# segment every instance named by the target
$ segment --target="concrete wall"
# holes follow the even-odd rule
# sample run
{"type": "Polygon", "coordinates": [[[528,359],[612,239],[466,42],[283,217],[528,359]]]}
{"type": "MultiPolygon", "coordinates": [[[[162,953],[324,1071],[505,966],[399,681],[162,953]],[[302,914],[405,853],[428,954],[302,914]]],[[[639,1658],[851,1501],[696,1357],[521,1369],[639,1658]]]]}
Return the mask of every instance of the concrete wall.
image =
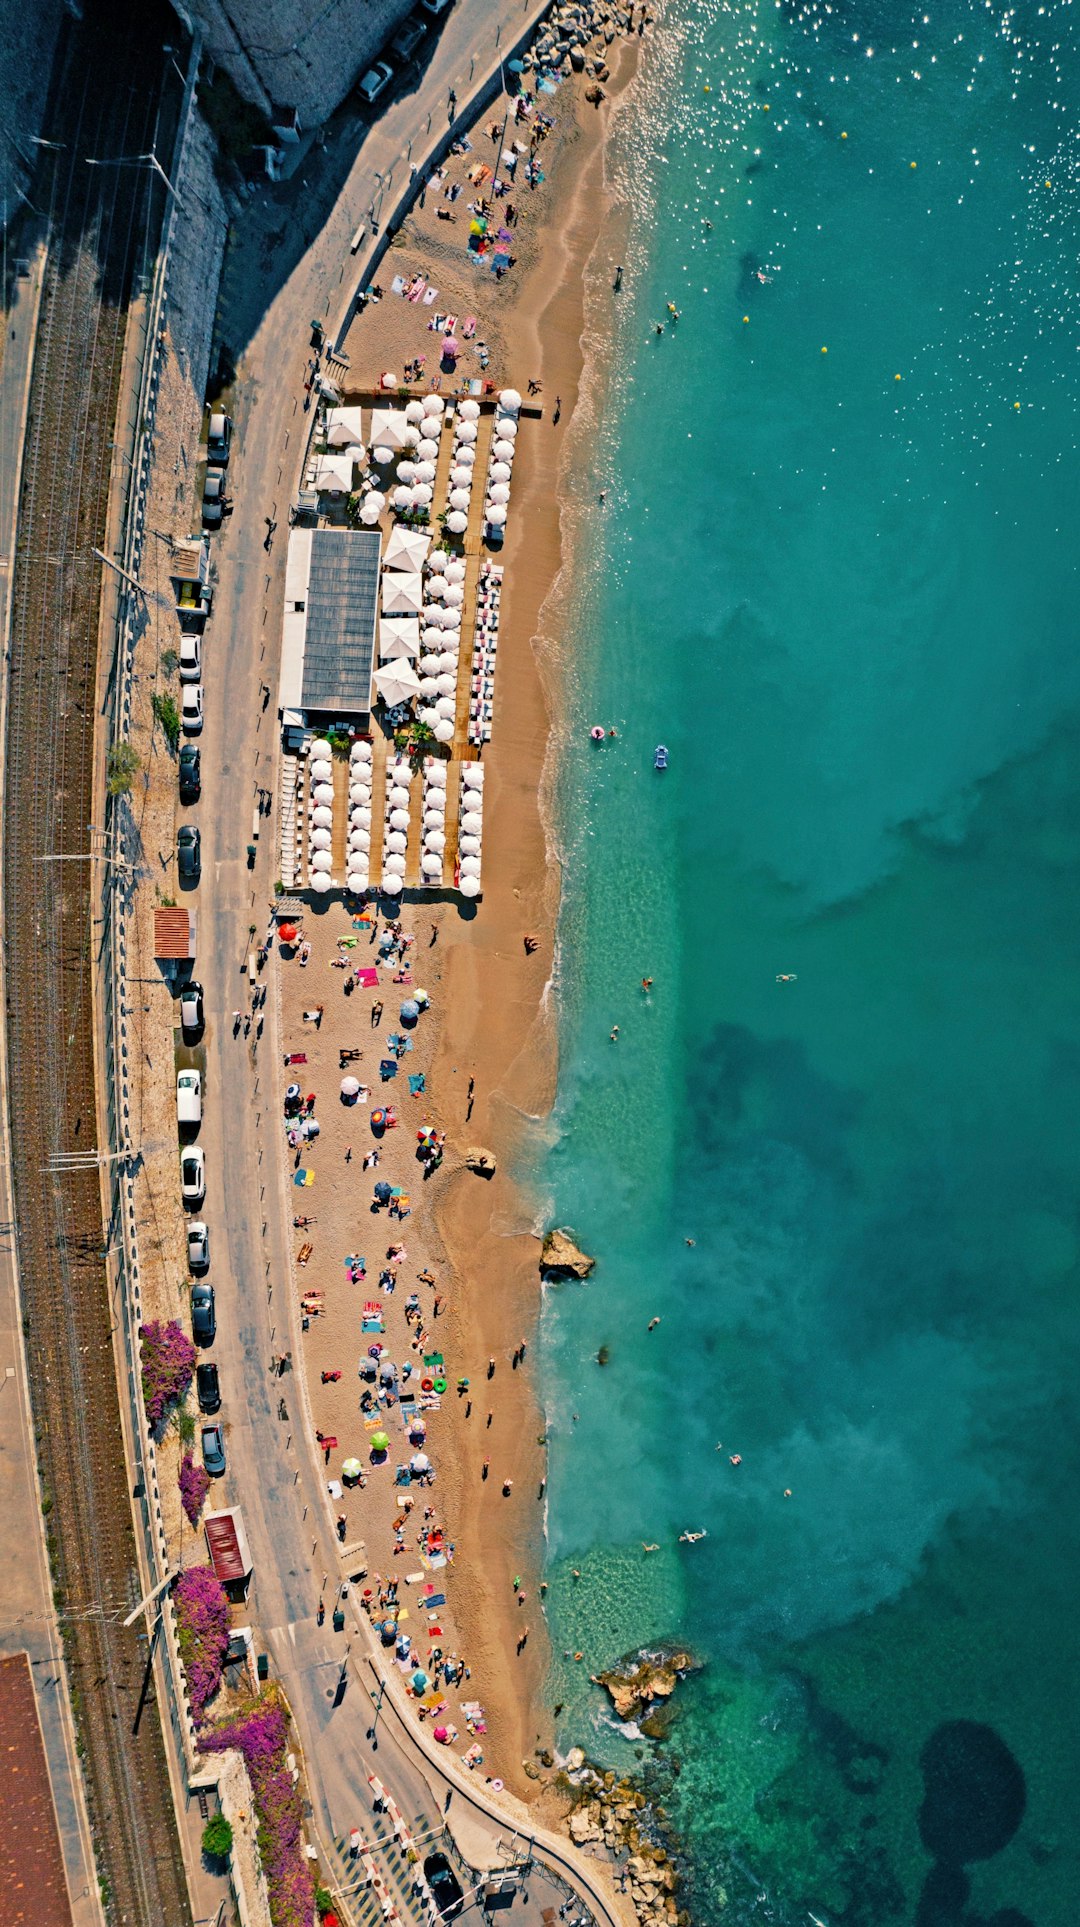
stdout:
{"type": "Polygon", "coordinates": [[[0,125],[6,138],[0,141],[0,224],[10,223],[21,206],[37,163],[37,151],[30,142],[40,131],[58,38],[66,10],[64,0],[36,0],[28,7],[20,0],[0,0],[0,125]]]}
{"type": "Polygon", "coordinates": [[[320,124],[346,95],[356,78],[369,66],[397,25],[410,13],[416,0],[173,0],[182,16],[201,25],[207,53],[225,69],[241,93],[265,110],[271,102],[296,107],[305,129],[320,124]]]}

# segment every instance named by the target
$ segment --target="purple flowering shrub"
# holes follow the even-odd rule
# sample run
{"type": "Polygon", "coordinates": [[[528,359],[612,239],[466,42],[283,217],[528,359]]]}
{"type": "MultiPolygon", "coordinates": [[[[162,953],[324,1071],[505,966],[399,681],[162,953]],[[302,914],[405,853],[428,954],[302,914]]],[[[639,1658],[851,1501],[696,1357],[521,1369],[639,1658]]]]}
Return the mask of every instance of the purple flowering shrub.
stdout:
{"type": "Polygon", "coordinates": [[[192,1527],[197,1527],[202,1506],[211,1483],[209,1475],[203,1466],[196,1464],[190,1452],[182,1455],[178,1482],[183,1509],[192,1527]]]}
{"type": "Polygon", "coordinates": [[[203,1751],[214,1752],[236,1747],[243,1755],[250,1776],[258,1820],[257,1841],[268,1889],[271,1918],[275,1927],[314,1927],[315,1881],[301,1846],[302,1803],[285,1762],[288,1739],[288,1717],[273,1688],[259,1697],[247,1711],[221,1725],[199,1742],[203,1751]]]}
{"type": "Polygon", "coordinates": [[[176,1582],[173,1595],[177,1619],[179,1651],[184,1664],[193,1716],[197,1723],[204,1718],[206,1705],[216,1692],[221,1682],[224,1661],[229,1642],[229,1608],[227,1598],[210,1566],[183,1569],[176,1582]]]}
{"type": "Polygon", "coordinates": [[[158,1426],[169,1407],[184,1396],[192,1379],[196,1357],[194,1345],[175,1320],[164,1324],[154,1321],[139,1328],[144,1403],[151,1429],[158,1426]]]}

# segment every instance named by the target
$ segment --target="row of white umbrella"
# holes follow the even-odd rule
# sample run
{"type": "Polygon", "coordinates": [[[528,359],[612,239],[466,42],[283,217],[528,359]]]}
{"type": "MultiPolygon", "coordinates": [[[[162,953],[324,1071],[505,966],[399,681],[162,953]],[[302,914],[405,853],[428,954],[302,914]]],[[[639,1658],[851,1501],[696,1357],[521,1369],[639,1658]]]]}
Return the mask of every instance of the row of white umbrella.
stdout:
{"type": "Polygon", "coordinates": [[[359,740],[353,743],[350,755],[349,818],[346,860],[346,879],[349,888],[356,893],[366,889],[370,878],[370,850],[372,811],[373,753],[371,742],[359,740]]]}
{"type": "Polygon", "coordinates": [[[436,888],[441,886],[443,879],[444,854],[446,843],[445,832],[447,765],[439,759],[431,757],[425,759],[423,771],[421,876],[425,887],[436,888]]]}
{"type": "Polygon", "coordinates": [[[479,429],[480,407],[474,400],[466,399],[458,405],[454,425],[454,444],[447,501],[447,530],[454,535],[463,535],[467,529],[479,429]]]}
{"type": "Polygon", "coordinates": [[[333,781],[332,745],[324,738],[314,738],[309,749],[308,772],[309,787],[307,868],[310,884],[321,893],[331,888],[333,809],[334,790],[333,781]]]}
{"type": "Polygon", "coordinates": [[[484,766],[478,761],[462,764],[459,804],[458,869],[458,887],[461,894],[470,899],[478,896],[481,892],[484,766]]]}
{"type": "Polygon", "coordinates": [[[388,767],[384,820],[382,863],[382,889],[394,895],[399,894],[404,888],[413,773],[407,757],[399,753],[388,767]]]}
{"type": "Polygon", "coordinates": [[[514,390],[503,390],[499,398],[490,453],[485,502],[485,521],[490,527],[500,528],[506,524],[510,494],[510,483],[519,425],[520,395],[514,390]]]}

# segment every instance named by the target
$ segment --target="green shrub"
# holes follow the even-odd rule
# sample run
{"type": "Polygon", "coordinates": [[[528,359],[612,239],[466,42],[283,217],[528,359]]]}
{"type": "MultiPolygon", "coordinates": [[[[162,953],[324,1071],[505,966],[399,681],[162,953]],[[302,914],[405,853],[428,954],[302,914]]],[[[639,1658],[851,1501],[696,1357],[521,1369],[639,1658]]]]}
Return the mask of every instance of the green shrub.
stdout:
{"type": "Polygon", "coordinates": [[[233,1830],[230,1823],[222,1812],[218,1811],[209,1818],[204,1828],[202,1838],[202,1850],[209,1856],[215,1858],[225,1858],[230,1853],[233,1841],[233,1830]]]}
{"type": "Polygon", "coordinates": [[[175,753],[179,745],[181,730],[181,719],[175,700],[170,696],[155,692],[150,700],[154,717],[161,727],[170,752],[175,753]]]}
{"type": "Polygon", "coordinates": [[[132,787],[134,776],[140,765],[139,755],[131,744],[119,741],[110,747],[107,757],[107,788],[110,795],[117,796],[129,793],[132,787]]]}
{"type": "Polygon", "coordinates": [[[160,659],[162,668],[169,676],[176,671],[179,659],[176,650],[170,647],[163,651],[160,659]]]}

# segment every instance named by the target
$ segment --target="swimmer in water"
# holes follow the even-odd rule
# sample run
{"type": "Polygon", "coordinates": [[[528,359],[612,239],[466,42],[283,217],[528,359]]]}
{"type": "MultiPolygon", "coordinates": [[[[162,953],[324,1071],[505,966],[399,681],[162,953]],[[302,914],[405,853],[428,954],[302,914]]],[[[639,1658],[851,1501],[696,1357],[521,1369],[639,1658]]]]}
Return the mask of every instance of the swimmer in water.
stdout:
{"type": "Polygon", "coordinates": [[[679,1534],[679,1543],[685,1543],[692,1544],[704,1539],[707,1535],[706,1531],[703,1529],[696,1532],[686,1531],[679,1534]]]}
{"type": "Polygon", "coordinates": [[[659,1544],[642,1542],[642,1549],[644,1553],[649,1554],[653,1553],[659,1549],[659,1544]]]}

